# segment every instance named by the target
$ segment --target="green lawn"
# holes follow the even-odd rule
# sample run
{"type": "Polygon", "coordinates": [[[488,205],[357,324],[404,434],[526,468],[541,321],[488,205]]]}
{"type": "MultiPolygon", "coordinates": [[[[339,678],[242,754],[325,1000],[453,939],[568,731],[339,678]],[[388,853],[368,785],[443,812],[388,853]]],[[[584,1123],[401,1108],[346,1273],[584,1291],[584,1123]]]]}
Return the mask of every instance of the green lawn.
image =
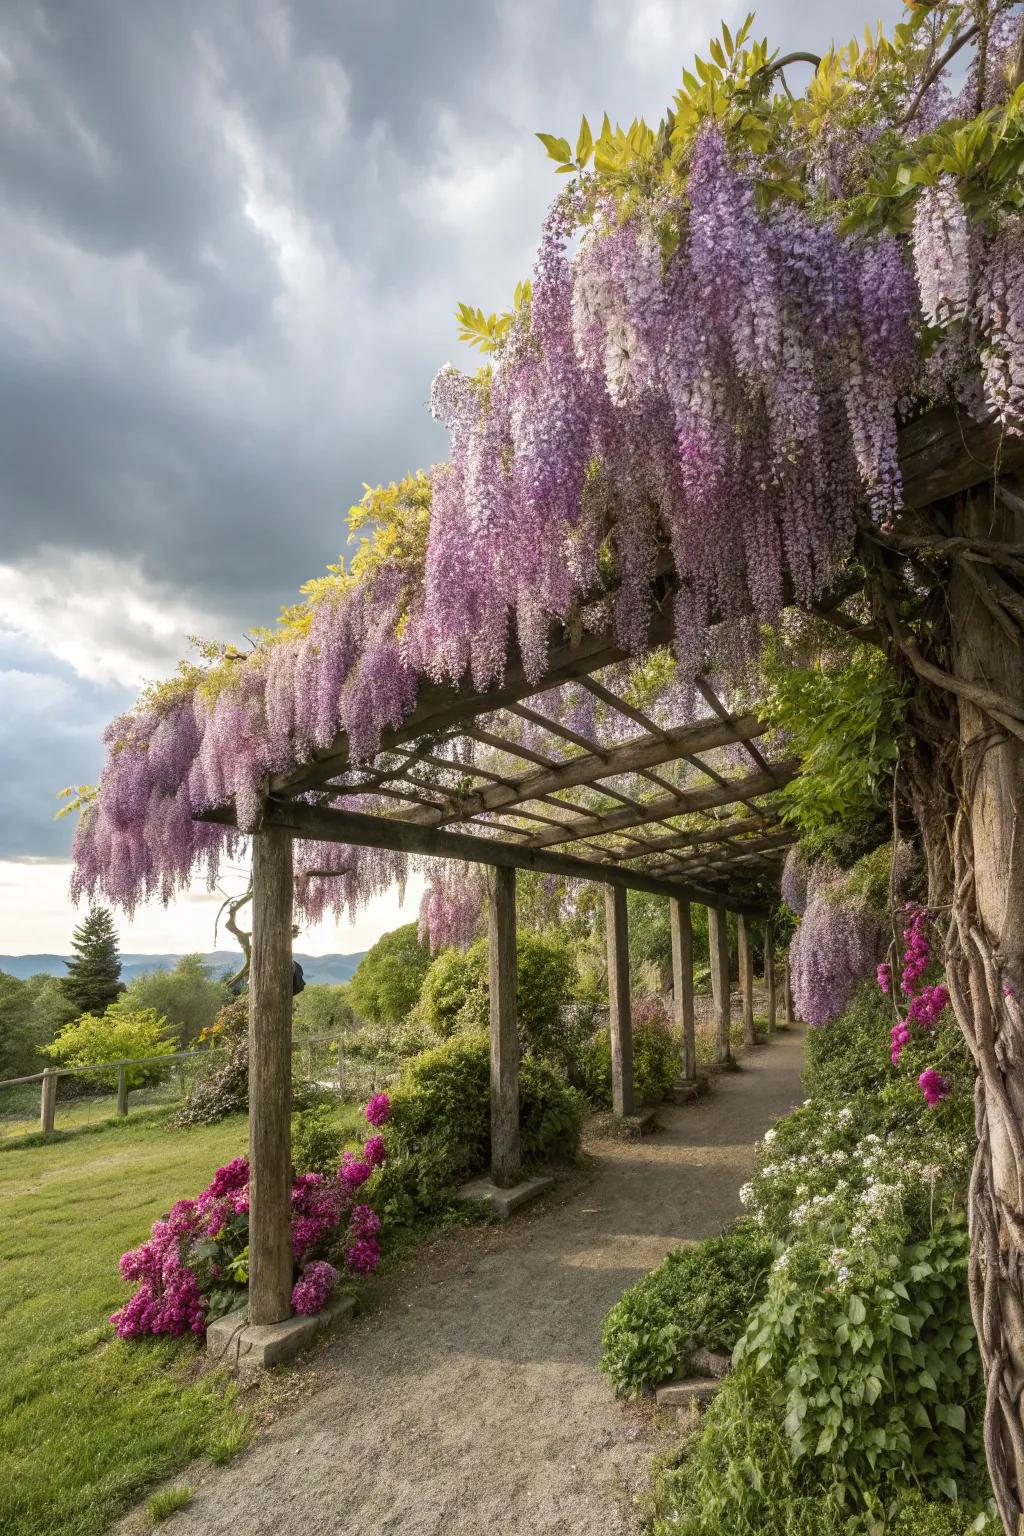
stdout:
{"type": "Polygon", "coordinates": [[[7,1536],[93,1536],[155,1483],[205,1452],[221,1456],[238,1446],[240,1425],[232,1388],[220,1373],[199,1370],[202,1356],[191,1341],[119,1342],[106,1318],[129,1294],[116,1269],[120,1253],[147,1238],[151,1223],[179,1197],[199,1193],[217,1166],[246,1149],[244,1117],[181,1133],[151,1112],[101,1130],[0,1151],[0,1530],[7,1536]]]}

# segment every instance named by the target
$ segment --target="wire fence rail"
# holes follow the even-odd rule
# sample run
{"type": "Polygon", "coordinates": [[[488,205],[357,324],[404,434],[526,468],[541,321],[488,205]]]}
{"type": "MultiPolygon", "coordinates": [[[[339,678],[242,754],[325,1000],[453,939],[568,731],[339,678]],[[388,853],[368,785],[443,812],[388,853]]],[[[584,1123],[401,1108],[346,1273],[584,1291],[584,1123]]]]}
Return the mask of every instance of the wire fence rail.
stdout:
{"type": "MultiPolygon", "coordinates": [[[[130,1110],[171,1110],[184,1104],[196,1079],[230,1056],[230,1045],[213,1045],[181,1051],[70,1066],[48,1067],[38,1072],[0,1081],[0,1143],[39,1133],[77,1129],[128,1116],[130,1110]]],[[[380,1056],[368,1059],[347,1052],[344,1036],[337,1034],[295,1038],[292,1045],[294,1070],[306,1080],[345,1099],[368,1096],[392,1078],[398,1063],[380,1056]]]]}

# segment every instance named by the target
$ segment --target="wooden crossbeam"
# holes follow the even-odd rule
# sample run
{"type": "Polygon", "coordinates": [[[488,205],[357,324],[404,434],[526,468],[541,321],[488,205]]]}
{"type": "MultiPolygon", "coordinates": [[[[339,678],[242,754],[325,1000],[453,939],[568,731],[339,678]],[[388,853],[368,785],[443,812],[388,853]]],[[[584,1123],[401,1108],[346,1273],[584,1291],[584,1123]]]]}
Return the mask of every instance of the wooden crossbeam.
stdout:
{"type": "Polygon", "coordinates": [[[645,733],[658,737],[663,737],[665,733],[644,713],[591,676],[585,676],[580,679],[581,684],[594,696],[625,717],[631,719],[643,729],[645,733]]]}
{"type": "MultiPolygon", "coordinates": [[[[641,813],[630,809],[580,818],[578,835],[593,836],[717,806],[746,800],[776,789],[793,777],[800,767],[798,761],[790,759],[775,766],[770,774],[757,772],[722,786],[714,785],[684,792],[680,798],[668,797],[652,800],[641,813]]],[[[573,840],[573,831],[540,833],[533,840],[533,846],[540,847],[573,840]]]]}
{"type": "MultiPolygon", "coordinates": [[[[591,859],[446,829],[416,825],[401,817],[385,817],[313,805],[303,801],[268,798],[261,826],[281,828],[303,839],[369,847],[480,864],[500,868],[516,868],[640,890],[657,895],[674,895],[701,903],[722,902],[731,910],[761,917],[761,905],[735,900],[709,888],[610,865],[591,859]]],[[[224,807],[201,814],[197,819],[220,824],[235,825],[234,807],[224,807]]]]}
{"type": "MultiPolygon", "coordinates": [[[[645,840],[645,851],[651,854],[684,849],[733,840],[746,833],[764,830],[764,822],[759,816],[723,820],[722,826],[687,832],[675,831],[665,836],[645,840]]],[[[618,854],[614,857],[632,858],[632,854],[618,854]]]]}
{"type": "MultiPolygon", "coordinates": [[[[715,691],[704,677],[698,676],[695,680],[695,684],[701,695],[716,714],[724,721],[733,718],[718,697],[715,691]]],[[[766,772],[770,772],[770,765],[756,747],[749,741],[742,739],[742,744],[757,766],[766,772]]]]}
{"type": "MultiPolygon", "coordinates": [[[[754,714],[739,717],[733,729],[715,718],[676,728],[656,737],[649,734],[610,750],[605,756],[586,755],[468,793],[452,803],[451,809],[436,818],[426,812],[411,814],[408,820],[439,825],[464,819],[481,811],[502,809],[560,791],[587,786],[599,788],[599,780],[675,759],[684,752],[706,750],[733,742],[740,727],[747,736],[760,734],[768,728],[754,714]]],[[[586,814],[582,808],[566,806],[586,814]]]]}
{"type": "Polygon", "coordinates": [[[512,704],[506,707],[508,712],[533,724],[567,741],[589,753],[598,756],[605,755],[602,749],[595,742],[557,721],[550,719],[542,714],[522,704],[512,704]]]}
{"type": "Polygon", "coordinates": [[[757,858],[766,853],[788,847],[796,841],[797,835],[792,829],[785,829],[764,836],[738,841],[731,840],[706,847],[704,851],[682,858],[668,858],[664,865],[657,866],[673,873],[680,873],[698,869],[720,867],[757,858]]]}

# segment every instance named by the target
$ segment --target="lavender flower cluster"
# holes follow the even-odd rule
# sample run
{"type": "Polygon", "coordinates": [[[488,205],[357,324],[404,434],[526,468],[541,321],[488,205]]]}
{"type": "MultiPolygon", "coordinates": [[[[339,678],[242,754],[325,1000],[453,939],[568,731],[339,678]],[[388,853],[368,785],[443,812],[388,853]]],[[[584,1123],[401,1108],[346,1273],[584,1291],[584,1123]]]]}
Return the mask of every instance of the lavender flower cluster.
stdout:
{"type": "MultiPolygon", "coordinates": [[[[884,947],[884,930],[880,916],[865,903],[839,900],[835,892],[842,878],[821,868],[804,873],[805,910],[790,946],[790,976],[797,1013],[811,1026],[818,1027],[836,1018],[844,1011],[856,987],[873,974],[884,947]]],[[[793,891],[791,874],[790,894],[797,900],[800,893],[793,891]]]]}
{"type": "MultiPolygon", "coordinates": [[[[709,121],[693,145],[685,195],[662,188],[624,213],[583,177],[556,201],[544,224],[529,306],[521,308],[490,369],[472,378],[447,365],[434,380],[431,409],[450,431],[450,461],[434,468],[427,555],[383,556],[361,580],[330,584],[309,607],[309,623],[239,662],[217,689],[183,684],[111,724],[99,792],[75,834],[73,894],[104,895],[127,909],[153,893],[167,900],[201,868],[214,880],[220,859],[235,852],[238,833],[194,818],[233,801],[242,832],[256,825],[266,776],[292,769],[345,733],[353,763],[373,757],[385,731],[409,718],[423,679],[490,685],[503,675],[513,630],[529,679],[543,676],[551,620],[567,620],[576,600],[601,589],[603,549],[613,548],[617,582],[611,616],[618,643],[634,655],[647,643],[656,552],[666,544],[675,570],[674,645],[684,679],[705,662],[710,625],[742,647],[790,601],[813,603],[850,549],[856,512],[865,504],[885,524],[902,506],[897,447],[897,403],[922,394],[965,390],[980,361],[981,385],[970,401],[1024,432],[1024,226],[1019,217],[969,225],[955,185],[945,179],[922,191],[909,250],[893,235],[849,237],[803,208],[758,205],[755,166],[733,164],[718,125],[709,121]],[[917,340],[922,319],[946,329],[925,365],[917,340]]],[[[361,903],[403,874],[403,857],[373,849],[297,845],[298,905],[312,917],[361,903]]],[[[472,904],[443,881],[428,898],[425,925],[432,937],[463,934],[472,904]]],[[[922,104],[922,128],[956,114],[957,105],[942,86],[922,104]]],[[[1009,59],[1017,32],[995,43],[1009,59]]]]}

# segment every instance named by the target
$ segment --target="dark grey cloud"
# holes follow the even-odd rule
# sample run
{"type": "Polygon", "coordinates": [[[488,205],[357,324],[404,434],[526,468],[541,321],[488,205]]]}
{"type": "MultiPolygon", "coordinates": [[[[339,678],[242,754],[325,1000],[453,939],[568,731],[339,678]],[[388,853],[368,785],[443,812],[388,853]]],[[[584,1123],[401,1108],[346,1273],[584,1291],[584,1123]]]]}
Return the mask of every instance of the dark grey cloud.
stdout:
{"type": "MultiPolygon", "coordinates": [[[[31,763],[42,741],[59,785],[99,759],[81,745],[105,708],[155,662],[144,619],[122,631],[124,597],[168,606],[170,593],[225,636],[268,618],[343,545],[343,512],[365,482],[391,478],[444,454],[444,440],[425,409],[432,373],[458,350],[451,313],[461,297],[499,308],[530,265],[541,212],[558,185],[532,135],[536,127],[571,132],[581,113],[658,118],[685,62],[719,20],[719,5],[661,0],[375,0],[23,0],[0,9],[0,566],[24,578],[8,637],[31,635],[31,650],[0,676],[0,687],[19,701],[21,727],[0,741],[6,764],[31,763]],[[57,660],[47,661],[46,628],[23,617],[38,588],[40,550],[72,588],[100,579],[83,555],[109,558],[98,615],[90,610],[80,657],[64,632],[57,660]],[[29,708],[22,673],[35,667],[59,705],[61,723],[44,725],[29,708]],[[98,686],[89,672],[104,627],[121,675],[98,686]]],[[[783,46],[818,46],[868,20],[833,1],[792,6],[773,0],[758,23],[783,46]]],[[[47,816],[31,811],[33,771],[17,769],[19,832],[0,817],[0,850],[51,852],[49,785],[39,787],[47,816]]]]}

